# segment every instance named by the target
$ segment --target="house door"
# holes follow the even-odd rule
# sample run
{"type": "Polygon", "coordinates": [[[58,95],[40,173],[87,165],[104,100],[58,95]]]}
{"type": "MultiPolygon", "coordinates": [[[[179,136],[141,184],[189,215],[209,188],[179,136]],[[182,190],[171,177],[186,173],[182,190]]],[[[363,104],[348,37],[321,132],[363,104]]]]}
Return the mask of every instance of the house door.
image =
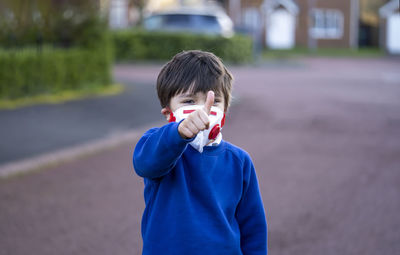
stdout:
{"type": "Polygon", "coordinates": [[[266,33],[266,43],[269,48],[274,49],[289,49],[294,47],[295,43],[295,17],[285,9],[280,8],[282,9],[278,9],[271,13],[267,22],[266,33]]]}
{"type": "Polygon", "coordinates": [[[390,54],[400,54],[400,17],[399,13],[395,13],[388,17],[387,22],[387,48],[390,54]]]}

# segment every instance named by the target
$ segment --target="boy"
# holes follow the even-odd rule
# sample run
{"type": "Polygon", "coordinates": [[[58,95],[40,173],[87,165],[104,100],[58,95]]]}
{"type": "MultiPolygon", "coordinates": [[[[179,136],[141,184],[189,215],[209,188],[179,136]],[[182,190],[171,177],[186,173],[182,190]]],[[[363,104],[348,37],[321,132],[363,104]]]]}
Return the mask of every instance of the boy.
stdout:
{"type": "Polygon", "coordinates": [[[133,157],[133,163],[136,173],[144,179],[145,186],[144,195],[146,206],[142,220],[143,254],[173,255],[206,255],[267,254],[267,232],[265,216],[254,167],[249,155],[241,149],[223,140],[221,130],[231,98],[232,76],[218,57],[211,53],[200,51],[187,51],[178,54],[162,68],[157,80],[157,91],[162,108],[161,112],[170,123],[158,128],[153,128],[146,132],[136,145],[133,157]]]}

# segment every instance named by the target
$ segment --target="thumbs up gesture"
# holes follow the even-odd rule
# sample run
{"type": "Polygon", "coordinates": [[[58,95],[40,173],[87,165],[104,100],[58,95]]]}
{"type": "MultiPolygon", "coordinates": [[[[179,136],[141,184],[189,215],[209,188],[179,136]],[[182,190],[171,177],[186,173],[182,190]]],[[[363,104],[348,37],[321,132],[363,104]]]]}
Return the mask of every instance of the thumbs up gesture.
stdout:
{"type": "Polygon", "coordinates": [[[208,91],[206,101],[204,107],[204,111],[205,111],[207,115],[209,115],[211,111],[211,107],[213,106],[214,102],[214,98],[215,96],[213,91],[208,91]]]}
{"type": "Polygon", "coordinates": [[[198,134],[199,132],[209,128],[210,121],[209,120],[208,115],[210,115],[211,109],[214,103],[214,98],[215,96],[213,91],[208,91],[206,99],[203,109],[198,109],[190,114],[187,118],[182,121],[178,127],[178,131],[182,138],[187,139],[192,138],[198,134]]]}

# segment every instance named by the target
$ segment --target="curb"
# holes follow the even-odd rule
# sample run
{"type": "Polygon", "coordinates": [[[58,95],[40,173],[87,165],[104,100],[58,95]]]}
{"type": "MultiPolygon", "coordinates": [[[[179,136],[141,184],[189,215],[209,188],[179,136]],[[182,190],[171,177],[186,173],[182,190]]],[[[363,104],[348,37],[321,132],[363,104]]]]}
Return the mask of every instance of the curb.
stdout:
{"type": "Polygon", "coordinates": [[[153,127],[160,126],[162,122],[155,122],[155,123],[121,133],[113,134],[107,137],[98,139],[78,145],[58,150],[54,152],[47,153],[37,156],[0,165],[0,180],[15,176],[40,170],[46,168],[55,166],[81,157],[95,154],[102,151],[110,149],[129,142],[134,142],[139,139],[144,132],[153,127]]]}

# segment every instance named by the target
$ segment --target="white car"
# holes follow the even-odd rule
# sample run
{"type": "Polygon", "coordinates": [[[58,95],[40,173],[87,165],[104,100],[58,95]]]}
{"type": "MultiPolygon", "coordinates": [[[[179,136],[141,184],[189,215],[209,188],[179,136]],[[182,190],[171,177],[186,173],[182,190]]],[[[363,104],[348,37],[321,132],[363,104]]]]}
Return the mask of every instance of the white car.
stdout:
{"type": "Polygon", "coordinates": [[[180,9],[168,11],[154,13],[145,18],[143,24],[145,29],[151,31],[157,30],[161,31],[184,32],[200,34],[219,35],[226,37],[230,37],[234,35],[233,22],[225,12],[219,8],[180,8],[180,9]]]}

